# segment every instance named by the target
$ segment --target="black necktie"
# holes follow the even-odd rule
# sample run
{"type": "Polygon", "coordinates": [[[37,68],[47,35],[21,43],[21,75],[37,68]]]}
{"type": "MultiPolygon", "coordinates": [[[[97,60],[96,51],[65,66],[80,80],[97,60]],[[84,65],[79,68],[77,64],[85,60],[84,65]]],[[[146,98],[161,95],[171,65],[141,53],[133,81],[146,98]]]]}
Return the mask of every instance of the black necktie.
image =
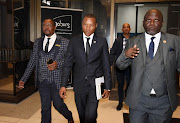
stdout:
{"type": "Polygon", "coordinates": [[[87,37],[86,48],[86,56],[88,57],[90,49],[89,39],[91,39],[87,37]]]}
{"type": "Polygon", "coordinates": [[[45,46],[45,52],[48,53],[49,42],[50,38],[47,38],[47,42],[45,46]]]}
{"type": "Polygon", "coordinates": [[[153,41],[155,37],[151,37],[151,41],[149,47],[149,53],[148,53],[150,58],[153,59],[154,49],[154,42],[153,41]]]}

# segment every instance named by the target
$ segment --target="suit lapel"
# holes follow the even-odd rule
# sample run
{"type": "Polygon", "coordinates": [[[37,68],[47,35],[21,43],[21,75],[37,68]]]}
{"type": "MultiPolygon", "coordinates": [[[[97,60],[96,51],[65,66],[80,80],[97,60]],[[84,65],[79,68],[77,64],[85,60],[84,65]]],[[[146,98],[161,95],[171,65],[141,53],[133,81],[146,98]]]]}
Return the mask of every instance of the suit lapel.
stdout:
{"type": "Polygon", "coordinates": [[[78,42],[80,42],[76,44],[79,44],[79,47],[78,47],[80,51],[81,54],[79,54],[83,57],[81,58],[86,60],[86,56],[84,44],[83,38],[83,34],[81,34],[79,39],[78,42]]]}
{"type": "Polygon", "coordinates": [[[56,39],[54,44],[60,45],[61,41],[61,38],[57,35],[56,39]]]}
{"type": "Polygon", "coordinates": [[[141,49],[139,49],[143,51],[141,51],[144,63],[145,65],[146,63],[146,56],[147,52],[145,42],[146,42],[145,37],[145,33],[143,33],[140,39],[141,49]]]}
{"type": "Polygon", "coordinates": [[[40,38],[38,45],[38,52],[42,50],[43,50],[43,42],[45,37],[44,36],[40,38]]]}
{"type": "Polygon", "coordinates": [[[88,62],[90,62],[90,60],[93,55],[93,53],[97,47],[97,37],[94,35],[91,46],[90,51],[88,58],[88,62]]]}
{"type": "Polygon", "coordinates": [[[120,46],[121,50],[120,48],[121,52],[123,49],[123,36],[120,37],[120,40],[119,44],[120,42],[120,46]]]}
{"type": "Polygon", "coordinates": [[[166,67],[166,62],[168,51],[168,44],[169,42],[167,40],[167,35],[166,37],[165,32],[164,34],[162,31],[160,40],[163,46],[163,52],[164,64],[166,67]]]}
{"type": "MultiPolygon", "coordinates": [[[[164,63],[166,66],[166,61],[168,50],[168,45],[169,41],[168,43],[167,38],[165,34],[166,33],[162,33],[161,35],[160,42],[162,43],[163,47],[163,53],[164,63]]],[[[142,50],[141,53],[142,51],[143,61],[144,59],[144,64],[146,64],[146,58],[147,52],[145,42],[145,33],[143,33],[140,39],[140,42],[142,50]]]]}
{"type": "Polygon", "coordinates": [[[58,34],[57,37],[52,48],[54,47],[56,52],[57,50],[58,52],[58,48],[59,49],[61,44],[61,40],[59,36],[58,38],[58,34]]]}

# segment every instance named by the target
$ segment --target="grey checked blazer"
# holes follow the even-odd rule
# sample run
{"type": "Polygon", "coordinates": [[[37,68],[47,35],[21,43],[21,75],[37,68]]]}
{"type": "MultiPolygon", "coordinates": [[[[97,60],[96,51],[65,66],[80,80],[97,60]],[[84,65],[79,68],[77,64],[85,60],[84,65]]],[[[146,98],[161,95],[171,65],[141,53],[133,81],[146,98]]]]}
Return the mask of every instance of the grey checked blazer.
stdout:
{"type": "MultiPolygon", "coordinates": [[[[38,79],[39,81],[38,76],[38,70],[39,64],[38,66],[39,60],[39,52],[43,46],[42,47],[43,43],[44,37],[45,36],[41,37],[35,40],[32,53],[31,52],[31,56],[26,69],[24,74],[23,75],[21,79],[21,81],[26,82],[34,69],[35,69],[35,84],[37,88],[38,79]],[[40,45],[42,46],[39,46],[40,45]]],[[[53,75],[56,76],[55,78],[57,78],[57,76],[58,75],[60,77],[56,80],[54,80],[56,84],[58,89],[60,89],[61,80],[62,72],[62,66],[64,63],[64,56],[67,49],[67,48],[69,41],[69,40],[58,35],[57,34],[56,40],[54,45],[58,51],[55,60],[57,63],[57,70],[58,68],[57,72],[60,72],[60,74],[55,72],[52,74],[57,74],[57,75],[53,75]],[[57,48],[58,47],[60,48],[57,48]]]]}
{"type": "MultiPolygon", "coordinates": [[[[128,66],[131,65],[131,76],[130,83],[125,101],[125,102],[129,107],[134,109],[138,103],[140,98],[142,86],[143,70],[144,72],[146,61],[146,50],[145,39],[145,35],[143,32],[143,34],[136,37],[132,39],[130,39],[125,50],[129,49],[129,48],[134,46],[136,44],[139,49],[140,54],[139,52],[138,56],[133,59],[128,58],[124,55],[125,51],[119,56],[116,62],[116,64],[120,69],[124,69],[128,66]]],[[[162,42],[163,48],[163,55],[165,70],[166,82],[168,94],[169,99],[172,111],[176,110],[177,104],[177,93],[176,74],[176,70],[180,72],[180,37],[170,34],[165,33],[161,33],[160,43],[161,42],[162,42]]]]}

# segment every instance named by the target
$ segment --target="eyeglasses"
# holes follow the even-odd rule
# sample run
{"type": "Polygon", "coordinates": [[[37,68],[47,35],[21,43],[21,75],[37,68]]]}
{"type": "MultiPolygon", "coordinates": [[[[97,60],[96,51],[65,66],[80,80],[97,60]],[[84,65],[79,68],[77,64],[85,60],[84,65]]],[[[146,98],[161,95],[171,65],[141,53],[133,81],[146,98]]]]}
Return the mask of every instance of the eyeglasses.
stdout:
{"type": "Polygon", "coordinates": [[[53,25],[47,24],[49,25],[45,25],[45,24],[41,26],[46,27],[53,27],[53,25]]]}

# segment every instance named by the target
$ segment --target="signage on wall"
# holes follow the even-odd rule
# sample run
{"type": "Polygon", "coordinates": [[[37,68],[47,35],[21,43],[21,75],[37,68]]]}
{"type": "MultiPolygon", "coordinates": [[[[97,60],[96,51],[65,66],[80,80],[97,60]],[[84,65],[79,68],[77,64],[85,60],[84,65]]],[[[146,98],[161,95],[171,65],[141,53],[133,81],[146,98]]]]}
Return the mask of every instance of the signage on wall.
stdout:
{"type": "Polygon", "coordinates": [[[56,26],[56,30],[68,31],[72,31],[72,25],[71,27],[72,23],[72,15],[62,15],[64,16],[60,16],[52,19],[55,21],[56,26]]]}
{"type": "Polygon", "coordinates": [[[14,9],[14,36],[15,48],[17,49],[22,48],[26,45],[24,41],[24,15],[23,17],[24,13],[24,9],[25,8],[22,7],[14,9]]]}
{"type": "MultiPolygon", "coordinates": [[[[56,34],[57,34],[69,39],[72,37],[81,33],[81,20],[82,10],[78,9],[73,9],[63,8],[53,7],[41,6],[41,21],[42,23],[44,19],[48,18],[52,18],[54,20],[56,27],[56,31],[55,29],[56,34]]],[[[43,36],[43,31],[42,34],[43,36]]]]}

